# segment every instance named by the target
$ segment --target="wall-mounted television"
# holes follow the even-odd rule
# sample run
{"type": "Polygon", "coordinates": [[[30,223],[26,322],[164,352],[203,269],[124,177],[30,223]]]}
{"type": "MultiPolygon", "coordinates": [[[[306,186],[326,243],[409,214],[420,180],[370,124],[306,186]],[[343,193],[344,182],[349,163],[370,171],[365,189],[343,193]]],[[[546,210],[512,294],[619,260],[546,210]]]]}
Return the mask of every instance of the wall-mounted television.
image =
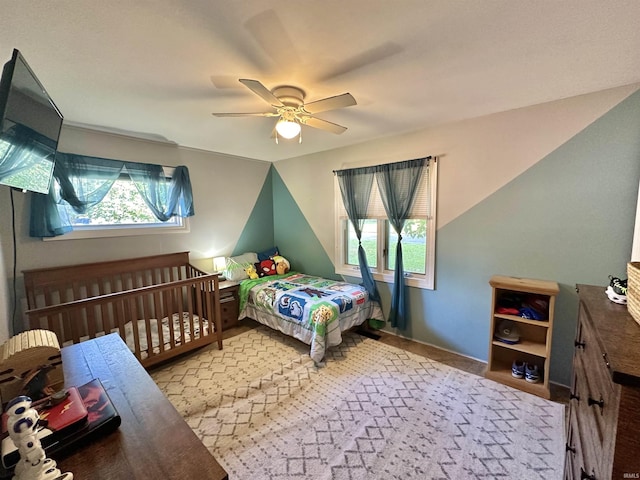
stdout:
{"type": "Polygon", "coordinates": [[[63,120],[63,116],[23,57],[18,50],[14,48],[12,58],[4,66],[0,83],[0,183],[24,191],[30,191],[47,194],[51,183],[58,142],[63,120]]]}

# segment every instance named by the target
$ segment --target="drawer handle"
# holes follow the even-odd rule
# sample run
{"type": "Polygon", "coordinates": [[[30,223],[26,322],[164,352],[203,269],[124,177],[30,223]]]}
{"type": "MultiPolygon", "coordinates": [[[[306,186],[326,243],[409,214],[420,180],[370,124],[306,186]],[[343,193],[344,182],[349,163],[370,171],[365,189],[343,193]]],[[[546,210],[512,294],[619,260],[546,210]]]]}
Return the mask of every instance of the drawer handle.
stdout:
{"type": "Polygon", "coordinates": [[[580,342],[577,340],[574,341],[574,345],[576,348],[580,348],[584,349],[586,345],[586,343],[584,342],[580,342]]]}
{"type": "Polygon", "coordinates": [[[601,411],[604,407],[604,401],[602,397],[601,395],[599,402],[593,399],[590,397],[588,397],[588,405],[591,406],[598,405],[601,409],[601,411]]]}
{"type": "Polygon", "coordinates": [[[595,475],[595,471],[593,469],[592,472],[593,472],[590,476],[581,466],[581,473],[580,480],[597,480],[595,475]]]}
{"type": "Polygon", "coordinates": [[[572,452],[574,455],[576,452],[576,448],[572,446],[570,446],[567,442],[565,445],[565,451],[572,452]]]}
{"type": "Polygon", "coordinates": [[[572,400],[576,399],[575,400],[579,401],[580,399],[579,395],[577,395],[572,392],[570,392],[570,394],[569,399],[572,400]]]}
{"type": "Polygon", "coordinates": [[[603,353],[602,355],[603,359],[605,362],[606,367],[609,369],[610,367],[610,362],[609,364],[607,353],[603,353]]]}

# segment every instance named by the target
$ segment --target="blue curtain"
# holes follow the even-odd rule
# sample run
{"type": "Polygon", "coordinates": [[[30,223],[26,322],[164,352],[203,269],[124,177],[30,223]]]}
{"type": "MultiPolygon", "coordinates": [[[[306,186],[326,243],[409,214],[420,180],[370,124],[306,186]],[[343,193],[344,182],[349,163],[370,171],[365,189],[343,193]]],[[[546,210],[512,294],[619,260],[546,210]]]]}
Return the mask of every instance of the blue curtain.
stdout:
{"type": "Polygon", "coordinates": [[[382,165],[375,167],[377,184],[386,213],[390,223],[398,235],[394,276],[394,281],[389,318],[391,326],[405,330],[408,321],[402,252],[402,238],[401,234],[405,221],[411,212],[418,186],[424,166],[428,164],[429,157],[382,165]]]}
{"type": "Polygon", "coordinates": [[[48,195],[31,194],[30,237],[50,237],[62,235],[72,230],[71,225],[62,208],[58,208],[58,204],[68,203],[77,213],[84,213],[91,207],[102,201],[120,175],[127,174],[131,179],[149,207],[160,221],[165,221],[174,216],[186,217],[194,215],[193,196],[187,167],[175,167],[174,175],[169,181],[165,178],[162,166],[158,165],[129,162],[57,152],[54,170],[54,178],[48,195]]]}
{"type": "Polygon", "coordinates": [[[145,202],[160,221],[167,221],[173,216],[187,217],[194,215],[193,199],[188,169],[184,166],[176,167],[170,183],[166,182],[162,166],[127,162],[125,166],[128,173],[145,202]]]}
{"type": "Polygon", "coordinates": [[[361,243],[362,231],[366,215],[375,173],[375,168],[371,167],[351,169],[335,171],[338,180],[345,209],[358,239],[358,256],[359,266],[364,286],[367,290],[371,299],[379,301],[379,296],[374,279],[367,262],[366,253],[361,243]]]}
{"type": "Polygon", "coordinates": [[[77,213],[84,214],[90,208],[101,202],[123,171],[124,162],[72,154],[60,154],[56,155],[56,163],[54,167],[54,178],[58,181],[60,199],[69,204],[77,213]]]}

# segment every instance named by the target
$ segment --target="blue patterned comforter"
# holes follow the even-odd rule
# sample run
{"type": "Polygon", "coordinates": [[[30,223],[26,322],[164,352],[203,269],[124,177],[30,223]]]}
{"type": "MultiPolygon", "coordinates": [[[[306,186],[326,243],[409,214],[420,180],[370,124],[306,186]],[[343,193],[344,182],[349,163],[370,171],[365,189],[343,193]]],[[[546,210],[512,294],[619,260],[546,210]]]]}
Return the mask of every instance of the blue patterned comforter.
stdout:
{"type": "Polygon", "coordinates": [[[249,279],[242,281],[240,287],[240,318],[248,317],[311,345],[310,357],[318,364],[324,357],[326,348],[341,343],[342,339],[341,332],[370,319],[384,320],[378,303],[370,300],[367,292],[363,286],[299,273],[291,273],[283,275],[269,276],[253,280],[249,279]]]}

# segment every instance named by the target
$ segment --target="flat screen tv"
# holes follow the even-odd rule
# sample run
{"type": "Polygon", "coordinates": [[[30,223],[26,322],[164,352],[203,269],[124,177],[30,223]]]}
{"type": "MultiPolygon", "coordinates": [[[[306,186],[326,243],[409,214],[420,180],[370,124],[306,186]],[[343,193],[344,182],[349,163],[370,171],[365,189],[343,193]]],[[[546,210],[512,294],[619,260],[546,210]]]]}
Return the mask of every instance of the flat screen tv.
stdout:
{"type": "Polygon", "coordinates": [[[24,191],[30,191],[47,194],[51,183],[58,142],[63,120],[63,116],[23,57],[18,50],[14,48],[11,60],[5,64],[0,82],[0,183],[24,191]]]}

